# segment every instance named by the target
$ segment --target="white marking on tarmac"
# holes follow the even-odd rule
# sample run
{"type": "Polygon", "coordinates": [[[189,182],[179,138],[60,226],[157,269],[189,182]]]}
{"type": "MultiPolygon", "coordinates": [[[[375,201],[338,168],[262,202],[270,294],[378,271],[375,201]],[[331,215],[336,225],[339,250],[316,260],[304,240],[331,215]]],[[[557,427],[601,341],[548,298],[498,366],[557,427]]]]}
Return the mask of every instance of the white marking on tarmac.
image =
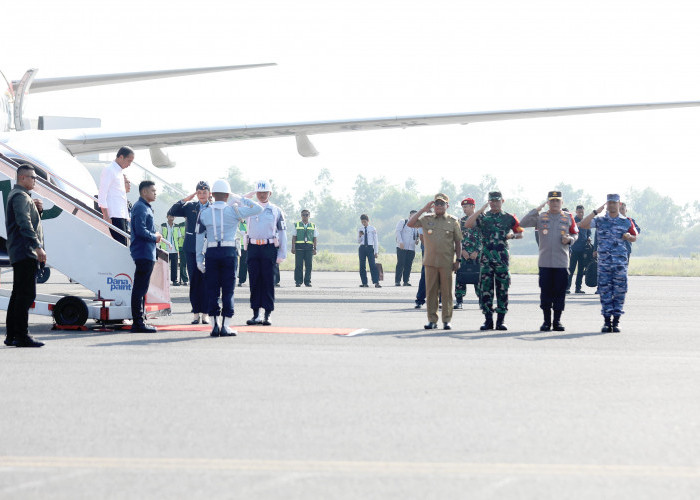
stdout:
{"type": "Polygon", "coordinates": [[[700,466],[630,465],[596,464],[544,464],[508,463],[429,462],[349,461],[273,460],[197,459],[171,458],[70,457],[32,457],[0,456],[0,467],[20,469],[43,468],[108,469],[171,470],[225,470],[242,472],[249,471],[299,473],[322,473],[380,475],[437,475],[460,476],[489,475],[591,476],[616,477],[651,477],[700,478],[700,466]]]}
{"type": "Polygon", "coordinates": [[[369,331],[369,329],[364,328],[362,329],[358,329],[351,332],[345,335],[346,336],[351,337],[349,336],[353,336],[369,331]]]}

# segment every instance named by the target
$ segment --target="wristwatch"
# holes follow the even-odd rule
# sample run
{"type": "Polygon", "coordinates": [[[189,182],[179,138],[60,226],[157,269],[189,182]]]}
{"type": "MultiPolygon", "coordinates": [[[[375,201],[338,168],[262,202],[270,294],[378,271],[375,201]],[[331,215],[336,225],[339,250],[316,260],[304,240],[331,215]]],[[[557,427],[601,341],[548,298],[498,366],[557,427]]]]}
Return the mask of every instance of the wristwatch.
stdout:
{"type": "Polygon", "coordinates": [[[592,215],[597,215],[598,213],[599,212],[595,209],[594,208],[592,212],[594,214],[592,215]]]}

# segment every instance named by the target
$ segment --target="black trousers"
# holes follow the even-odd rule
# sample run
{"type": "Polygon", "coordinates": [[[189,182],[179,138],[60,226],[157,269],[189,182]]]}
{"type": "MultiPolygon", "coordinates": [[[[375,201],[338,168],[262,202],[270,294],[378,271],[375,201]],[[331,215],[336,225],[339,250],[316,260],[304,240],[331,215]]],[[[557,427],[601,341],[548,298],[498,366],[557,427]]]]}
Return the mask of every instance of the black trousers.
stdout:
{"type": "Polygon", "coordinates": [[[207,292],[204,280],[204,274],[199,271],[196,264],[196,256],[195,252],[186,252],[187,258],[187,265],[190,282],[189,296],[192,309],[191,313],[199,314],[201,313],[208,314],[208,307],[207,292]]]}
{"type": "Polygon", "coordinates": [[[274,244],[256,245],[251,244],[248,248],[247,256],[248,270],[250,281],[250,305],[253,310],[262,308],[269,312],[274,311],[274,303],[275,295],[274,291],[275,277],[274,275],[277,256],[277,248],[274,244]]]}
{"type": "Polygon", "coordinates": [[[573,276],[575,270],[578,266],[578,271],[576,275],[576,280],[575,284],[576,290],[582,289],[581,288],[585,271],[585,252],[573,252],[572,250],[570,257],[570,261],[568,283],[568,289],[570,289],[573,276]]]}
{"type": "Polygon", "coordinates": [[[178,253],[169,253],[170,270],[171,276],[171,283],[177,283],[178,281],[177,277],[178,273],[178,253]]]}
{"type": "Polygon", "coordinates": [[[565,306],[566,289],[568,282],[568,268],[551,268],[539,267],[539,285],[541,289],[540,297],[541,301],[541,309],[552,309],[555,311],[563,311],[565,306]]]}
{"type": "Polygon", "coordinates": [[[241,249],[240,257],[239,261],[239,265],[237,273],[239,284],[242,284],[246,282],[248,272],[247,255],[247,250],[241,249]]]}
{"type": "MultiPolygon", "coordinates": [[[[128,233],[128,226],[127,219],[123,218],[111,218],[111,224],[116,227],[123,231],[128,233]]],[[[126,246],[127,242],[126,237],[118,233],[110,228],[110,232],[113,238],[114,239],[119,242],[126,246]]]]}
{"type": "Polygon", "coordinates": [[[188,283],[187,262],[187,258],[184,250],[180,250],[179,255],[180,280],[184,283],[188,283]]]}
{"type": "Polygon", "coordinates": [[[14,273],[13,280],[13,286],[7,312],[6,321],[7,340],[24,338],[29,335],[28,324],[29,309],[35,301],[36,295],[36,282],[37,260],[28,258],[12,264],[14,273]]]}
{"type": "Polygon", "coordinates": [[[403,278],[403,283],[409,283],[412,265],[415,255],[415,250],[401,249],[397,247],[396,249],[397,257],[397,263],[395,271],[395,283],[399,284],[403,278]]]}
{"type": "Polygon", "coordinates": [[[369,264],[372,282],[376,284],[379,282],[379,277],[377,268],[375,262],[374,249],[374,245],[360,245],[358,250],[359,258],[359,272],[363,286],[367,284],[366,264],[366,260],[369,264]]]}
{"type": "Polygon", "coordinates": [[[295,268],[294,277],[296,285],[300,285],[302,282],[307,285],[311,283],[311,277],[313,254],[313,244],[300,243],[295,245],[295,268]]]}
{"type": "Polygon", "coordinates": [[[144,259],[135,259],[135,268],[131,299],[131,305],[133,324],[137,326],[144,324],[146,319],[145,312],[145,297],[149,288],[150,278],[156,261],[144,259]]]}

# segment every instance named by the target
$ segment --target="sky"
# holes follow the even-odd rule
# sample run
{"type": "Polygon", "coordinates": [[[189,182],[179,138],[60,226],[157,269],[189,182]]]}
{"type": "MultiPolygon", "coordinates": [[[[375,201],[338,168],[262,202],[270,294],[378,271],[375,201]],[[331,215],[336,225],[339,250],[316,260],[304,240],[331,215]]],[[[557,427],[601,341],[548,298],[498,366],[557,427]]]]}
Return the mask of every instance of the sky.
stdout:
{"type": "MultiPolygon", "coordinates": [[[[19,79],[28,68],[39,68],[38,78],[222,65],[276,62],[276,67],[30,95],[29,114],[99,117],[106,129],[166,129],[192,126],[288,123],[316,120],[645,102],[700,100],[700,7],[691,1],[470,1],[234,1],[169,2],[120,0],[50,2],[25,0],[6,10],[0,68],[8,79],[19,79]]],[[[248,179],[269,178],[274,186],[284,186],[297,200],[311,188],[321,169],[331,170],[335,196],[349,199],[356,176],[381,177],[401,186],[408,177],[415,179],[421,193],[435,193],[444,177],[456,184],[478,183],[484,175],[494,175],[503,194],[538,201],[563,182],[585,190],[602,204],[607,193],[652,187],[682,203],[698,200],[700,108],[429,127],[416,129],[317,135],[310,138],[320,154],[316,159],[299,157],[293,137],[171,148],[166,151],[178,166],[163,173],[170,180],[194,186],[201,177],[213,182],[235,164],[248,179]]],[[[136,161],[150,165],[148,151],[137,151],[136,161]]],[[[233,186],[234,191],[245,192],[250,186],[233,186]]]]}

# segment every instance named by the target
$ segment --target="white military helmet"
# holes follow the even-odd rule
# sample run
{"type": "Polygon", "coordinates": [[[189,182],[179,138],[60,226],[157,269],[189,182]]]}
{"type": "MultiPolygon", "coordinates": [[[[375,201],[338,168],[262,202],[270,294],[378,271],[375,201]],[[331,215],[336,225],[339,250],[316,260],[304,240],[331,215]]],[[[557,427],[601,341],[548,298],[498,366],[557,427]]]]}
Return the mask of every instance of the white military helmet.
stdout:
{"type": "Polygon", "coordinates": [[[270,192],[272,191],[270,182],[267,180],[257,180],[256,185],[255,192],[270,192]]]}
{"type": "Polygon", "coordinates": [[[231,190],[230,186],[227,180],[221,179],[215,181],[210,192],[215,193],[221,193],[230,194],[231,190]]]}

